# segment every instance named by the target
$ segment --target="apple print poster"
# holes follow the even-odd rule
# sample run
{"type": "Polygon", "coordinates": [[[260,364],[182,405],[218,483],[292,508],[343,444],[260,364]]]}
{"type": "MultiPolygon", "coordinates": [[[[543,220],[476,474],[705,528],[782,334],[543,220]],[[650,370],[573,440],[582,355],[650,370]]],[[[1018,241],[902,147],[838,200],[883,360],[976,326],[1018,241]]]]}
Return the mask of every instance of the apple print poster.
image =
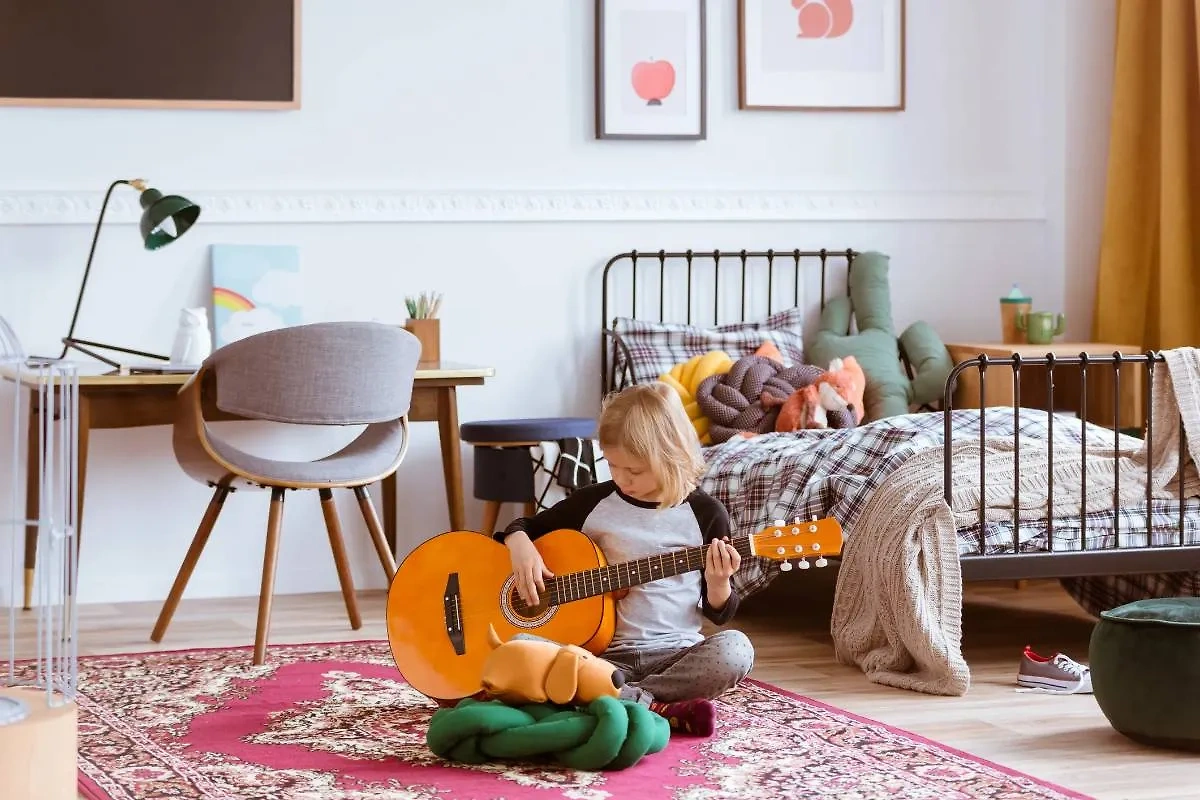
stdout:
{"type": "Polygon", "coordinates": [[[739,0],[739,107],[744,108],[784,108],[902,110],[904,102],[904,22],[905,0],[739,0]]]}
{"type": "Polygon", "coordinates": [[[621,94],[622,110],[626,113],[651,119],[665,116],[682,117],[687,111],[686,14],[680,10],[625,9],[620,14],[620,66],[629,77],[621,94]]]}
{"type": "Polygon", "coordinates": [[[603,138],[704,138],[703,0],[598,0],[598,44],[600,48],[600,73],[598,77],[598,133],[603,138]]]}

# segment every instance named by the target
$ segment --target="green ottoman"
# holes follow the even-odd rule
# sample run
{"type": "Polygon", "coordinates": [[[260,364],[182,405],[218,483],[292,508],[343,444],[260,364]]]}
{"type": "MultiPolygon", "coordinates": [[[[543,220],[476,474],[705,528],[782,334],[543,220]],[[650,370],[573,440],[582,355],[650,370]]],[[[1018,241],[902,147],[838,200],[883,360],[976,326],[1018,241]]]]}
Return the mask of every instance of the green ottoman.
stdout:
{"type": "Polygon", "coordinates": [[[1176,597],[1141,600],[1102,612],[1090,640],[1089,658],[1094,695],[1102,711],[1115,730],[1137,742],[1161,747],[1200,751],[1200,597],[1176,597]]]}

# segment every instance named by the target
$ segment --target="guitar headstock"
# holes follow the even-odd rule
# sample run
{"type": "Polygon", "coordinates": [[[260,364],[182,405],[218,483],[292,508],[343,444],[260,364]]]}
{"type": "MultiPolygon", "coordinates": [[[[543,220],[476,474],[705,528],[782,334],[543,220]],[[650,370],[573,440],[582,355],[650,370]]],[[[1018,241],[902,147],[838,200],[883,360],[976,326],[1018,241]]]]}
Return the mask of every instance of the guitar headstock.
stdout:
{"type": "Polygon", "coordinates": [[[790,524],[782,520],[775,520],[773,524],[750,536],[753,555],[782,562],[779,567],[783,572],[793,569],[793,561],[797,562],[794,566],[807,570],[810,566],[809,558],[815,559],[812,564],[819,568],[827,565],[826,557],[839,555],[842,549],[843,533],[839,522],[832,518],[818,519],[814,516],[810,521],[803,521],[798,517],[790,524]]]}

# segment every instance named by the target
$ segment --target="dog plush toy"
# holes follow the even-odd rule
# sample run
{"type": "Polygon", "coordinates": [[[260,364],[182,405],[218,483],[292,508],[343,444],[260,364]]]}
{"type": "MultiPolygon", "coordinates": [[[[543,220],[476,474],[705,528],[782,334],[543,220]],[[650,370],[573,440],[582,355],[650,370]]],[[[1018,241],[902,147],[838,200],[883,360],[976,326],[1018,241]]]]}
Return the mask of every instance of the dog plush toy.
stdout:
{"type": "Polygon", "coordinates": [[[603,696],[619,698],[619,689],[624,683],[624,673],[612,664],[577,646],[515,638],[503,643],[493,627],[489,625],[488,640],[492,650],[484,664],[482,678],[482,694],[485,699],[495,699],[510,705],[549,702],[562,705],[586,705],[603,696]]]}

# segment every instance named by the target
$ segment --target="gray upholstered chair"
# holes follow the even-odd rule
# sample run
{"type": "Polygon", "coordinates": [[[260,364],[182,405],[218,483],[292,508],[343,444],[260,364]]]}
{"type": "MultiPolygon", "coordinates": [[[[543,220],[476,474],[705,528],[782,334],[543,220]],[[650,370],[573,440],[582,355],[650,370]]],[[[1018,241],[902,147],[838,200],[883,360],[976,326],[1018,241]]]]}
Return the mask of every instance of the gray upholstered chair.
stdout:
{"type": "Polygon", "coordinates": [[[217,349],[181,390],[173,434],[174,452],[181,467],[191,477],[213,488],[214,492],[150,637],[160,643],[229,492],[245,488],[271,490],[253,664],[264,663],[286,490],[313,489],[318,491],[335,563],[352,629],[362,626],[332,490],[336,488],[352,488],[389,583],[397,568],[366,488],[397,470],[409,446],[408,415],[420,346],[416,337],[401,328],[370,322],[331,322],[296,326],[253,335],[217,349]],[[359,435],[339,451],[315,460],[297,462],[272,459],[246,453],[216,436],[205,421],[205,398],[212,398],[219,412],[239,418],[308,425],[366,425],[359,435]]]}

